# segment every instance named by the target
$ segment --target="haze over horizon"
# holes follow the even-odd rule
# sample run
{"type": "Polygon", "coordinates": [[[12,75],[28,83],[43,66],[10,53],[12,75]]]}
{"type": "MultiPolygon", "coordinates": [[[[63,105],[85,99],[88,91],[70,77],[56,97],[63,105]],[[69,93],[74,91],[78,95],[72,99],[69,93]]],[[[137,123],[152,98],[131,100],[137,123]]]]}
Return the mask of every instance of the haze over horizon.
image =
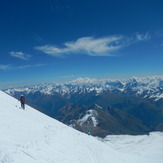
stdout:
{"type": "Polygon", "coordinates": [[[163,52],[163,0],[133,0],[132,2],[128,0],[120,1],[122,0],[85,0],[81,1],[71,0],[42,0],[38,1],[26,0],[16,0],[14,1],[2,1],[0,7],[0,19],[1,25],[0,36],[0,88],[52,81],[67,81],[75,79],[79,77],[99,78],[125,78],[133,76],[142,76],[163,75],[163,66],[162,62],[163,58],[162,52],[163,52]]]}

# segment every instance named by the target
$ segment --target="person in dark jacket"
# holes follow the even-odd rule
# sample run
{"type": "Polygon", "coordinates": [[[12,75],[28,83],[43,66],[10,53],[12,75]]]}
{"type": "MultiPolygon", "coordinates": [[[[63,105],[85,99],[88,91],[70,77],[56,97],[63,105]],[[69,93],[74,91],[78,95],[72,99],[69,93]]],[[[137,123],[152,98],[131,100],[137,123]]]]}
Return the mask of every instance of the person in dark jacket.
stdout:
{"type": "Polygon", "coordinates": [[[24,96],[22,94],[19,100],[21,104],[21,108],[25,110],[25,104],[26,100],[24,96]]]}

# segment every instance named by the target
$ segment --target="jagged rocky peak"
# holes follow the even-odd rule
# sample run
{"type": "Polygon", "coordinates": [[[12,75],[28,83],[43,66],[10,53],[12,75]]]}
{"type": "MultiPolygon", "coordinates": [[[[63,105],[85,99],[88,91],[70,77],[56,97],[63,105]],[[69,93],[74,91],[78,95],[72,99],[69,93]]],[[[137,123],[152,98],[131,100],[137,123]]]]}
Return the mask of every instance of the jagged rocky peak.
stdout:
{"type": "Polygon", "coordinates": [[[83,78],[79,78],[75,80],[67,82],[61,83],[48,83],[36,85],[29,86],[21,88],[17,88],[9,89],[5,90],[5,92],[11,95],[15,95],[15,92],[21,94],[22,92],[27,94],[32,93],[39,92],[42,94],[51,95],[55,95],[53,94],[58,93],[62,95],[67,95],[67,97],[71,97],[69,96],[76,93],[89,93],[93,91],[97,93],[95,94],[98,95],[106,91],[115,92],[122,92],[129,93],[133,92],[136,95],[143,95],[145,99],[146,97],[150,98],[154,98],[157,100],[163,97],[163,90],[162,92],[163,86],[163,77],[161,76],[155,76],[151,77],[133,77],[129,79],[123,80],[100,79],[83,78]]]}
{"type": "Polygon", "coordinates": [[[126,86],[127,87],[137,87],[139,82],[138,79],[139,78],[134,77],[132,78],[131,78],[127,81],[126,86]]]}
{"type": "Polygon", "coordinates": [[[98,115],[97,111],[90,109],[91,110],[87,110],[83,116],[77,120],[77,123],[80,125],[87,125],[85,124],[90,125],[96,127],[97,126],[99,122],[98,119],[98,115]]]}

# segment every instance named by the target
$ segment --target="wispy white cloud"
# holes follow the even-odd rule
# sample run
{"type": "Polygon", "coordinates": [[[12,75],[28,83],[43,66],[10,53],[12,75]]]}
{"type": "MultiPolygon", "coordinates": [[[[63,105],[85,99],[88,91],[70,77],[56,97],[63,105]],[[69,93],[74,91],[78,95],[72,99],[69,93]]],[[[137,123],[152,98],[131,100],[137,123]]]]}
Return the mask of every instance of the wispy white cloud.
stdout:
{"type": "Polygon", "coordinates": [[[145,41],[150,39],[151,37],[151,36],[147,31],[145,34],[135,33],[134,36],[135,41],[145,41]]]}
{"type": "Polygon", "coordinates": [[[0,65],[0,70],[7,70],[11,68],[11,65],[0,65]]]}
{"type": "Polygon", "coordinates": [[[32,56],[27,54],[26,54],[20,51],[11,51],[9,54],[13,57],[14,57],[24,60],[30,60],[28,59],[32,56]]]}
{"type": "Polygon", "coordinates": [[[98,38],[90,37],[83,37],[71,42],[67,42],[63,44],[65,46],[61,47],[58,47],[54,45],[47,45],[35,47],[35,49],[40,51],[46,54],[56,57],[62,58],[67,57],[73,55],[78,55],[83,54],[91,56],[114,56],[115,52],[134,43],[136,43],[142,41],[149,40],[150,38],[150,34],[148,33],[142,34],[138,33],[134,33],[131,37],[121,36],[123,35],[118,36],[114,36],[98,38]]]}
{"type": "Polygon", "coordinates": [[[0,70],[6,70],[19,69],[24,69],[34,67],[41,67],[46,65],[44,64],[40,64],[30,65],[31,64],[27,65],[18,66],[10,65],[0,65],[0,70]]]}
{"type": "Polygon", "coordinates": [[[32,67],[41,67],[46,65],[44,64],[40,64],[30,65],[31,64],[28,65],[18,66],[14,68],[19,69],[24,69],[32,67]]]}
{"type": "Polygon", "coordinates": [[[64,43],[64,47],[63,48],[59,48],[55,46],[51,45],[47,45],[43,46],[35,47],[35,49],[43,52],[50,55],[57,57],[65,57],[72,54],[85,54],[91,56],[112,56],[112,52],[117,50],[121,48],[121,46],[119,43],[120,40],[121,42],[122,36],[111,36],[113,37],[109,37],[94,39],[96,38],[90,37],[86,37],[80,38],[77,40],[73,42],[68,42],[64,43]]]}

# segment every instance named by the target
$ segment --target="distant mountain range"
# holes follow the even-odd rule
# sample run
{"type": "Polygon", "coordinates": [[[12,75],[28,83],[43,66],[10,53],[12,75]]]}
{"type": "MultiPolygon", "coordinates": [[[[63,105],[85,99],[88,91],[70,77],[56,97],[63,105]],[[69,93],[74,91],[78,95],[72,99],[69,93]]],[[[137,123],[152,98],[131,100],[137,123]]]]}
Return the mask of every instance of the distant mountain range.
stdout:
{"type": "Polygon", "coordinates": [[[159,131],[163,130],[163,77],[159,76],[153,77],[146,77],[142,78],[134,77],[129,79],[123,80],[110,80],[108,79],[102,80],[86,78],[79,78],[73,81],[62,83],[47,83],[36,85],[29,86],[18,88],[12,88],[4,90],[7,93],[17,98],[22,94],[27,97],[27,103],[33,106],[40,111],[69,125],[81,131],[86,132],[89,128],[94,135],[103,137],[109,134],[142,134],[151,131],[159,130],[159,131]]]}

